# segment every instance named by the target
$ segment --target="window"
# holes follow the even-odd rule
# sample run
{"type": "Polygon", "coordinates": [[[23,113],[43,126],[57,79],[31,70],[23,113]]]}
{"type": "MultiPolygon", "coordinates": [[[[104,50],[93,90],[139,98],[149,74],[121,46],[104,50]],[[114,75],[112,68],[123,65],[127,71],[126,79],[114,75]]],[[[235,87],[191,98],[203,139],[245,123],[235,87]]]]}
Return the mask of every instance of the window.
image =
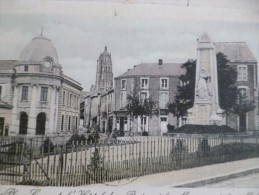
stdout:
{"type": "Polygon", "coordinates": [[[28,122],[28,116],[26,112],[21,112],[20,115],[20,119],[19,130],[19,134],[27,134],[28,122]]]}
{"type": "Polygon", "coordinates": [[[161,117],[160,120],[162,122],[167,122],[167,117],[161,117]]]}
{"type": "Polygon", "coordinates": [[[140,92],[140,97],[142,101],[150,97],[149,96],[149,95],[147,91],[144,91],[140,92]]]}
{"type": "Polygon", "coordinates": [[[72,105],[72,94],[70,94],[69,104],[71,108],[72,105]]]}
{"type": "Polygon", "coordinates": [[[141,88],[144,89],[148,89],[148,78],[141,78],[141,88]]]}
{"type": "Polygon", "coordinates": [[[240,81],[247,81],[247,66],[245,65],[239,65],[237,68],[238,76],[237,80],[240,81]]]}
{"type": "Polygon", "coordinates": [[[74,108],[77,108],[77,98],[75,94],[74,97],[74,108]]]}
{"type": "Polygon", "coordinates": [[[64,90],[63,92],[63,105],[65,105],[65,96],[66,92],[64,90]]]}
{"type": "Polygon", "coordinates": [[[165,109],[169,100],[169,95],[168,91],[162,91],[164,92],[160,92],[159,102],[159,106],[161,109],[165,109]]]}
{"type": "Polygon", "coordinates": [[[2,136],[6,133],[4,131],[4,127],[5,121],[4,123],[5,118],[1,117],[0,118],[0,136],[2,136]]]}
{"type": "Polygon", "coordinates": [[[71,117],[69,115],[68,126],[68,130],[70,133],[70,129],[71,125],[70,127],[71,117]]]}
{"type": "Polygon", "coordinates": [[[245,86],[241,87],[238,87],[239,95],[239,101],[240,99],[245,100],[245,101],[250,99],[249,94],[249,88],[245,86]]]}
{"type": "Polygon", "coordinates": [[[29,87],[27,86],[22,86],[22,91],[21,100],[26,100],[24,101],[28,100],[28,91],[29,87]]]}
{"type": "Polygon", "coordinates": [[[64,122],[64,115],[62,115],[61,124],[61,132],[63,132],[64,122]]]}
{"type": "Polygon", "coordinates": [[[28,70],[28,66],[26,64],[24,67],[24,71],[27,72],[28,70]]]}
{"type": "Polygon", "coordinates": [[[120,97],[120,107],[125,107],[126,105],[126,92],[121,92],[120,97]]]}
{"type": "Polygon", "coordinates": [[[160,81],[160,88],[163,89],[168,89],[169,88],[169,84],[168,80],[170,79],[166,78],[161,78],[160,81]]]}
{"type": "Polygon", "coordinates": [[[121,90],[126,90],[126,80],[124,79],[122,80],[121,81],[121,90]]]}
{"type": "Polygon", "coordinates": [[[46,119],[46,114],[42,112],[37,115],[36,124],[36,135],[45,135],[45,131],[46,119]]]}
{"type": "Polygon", "coordinates": [[[48,87],[41,87],[41,92],[40,101],[47,101],[48,91],[48,87]]]}

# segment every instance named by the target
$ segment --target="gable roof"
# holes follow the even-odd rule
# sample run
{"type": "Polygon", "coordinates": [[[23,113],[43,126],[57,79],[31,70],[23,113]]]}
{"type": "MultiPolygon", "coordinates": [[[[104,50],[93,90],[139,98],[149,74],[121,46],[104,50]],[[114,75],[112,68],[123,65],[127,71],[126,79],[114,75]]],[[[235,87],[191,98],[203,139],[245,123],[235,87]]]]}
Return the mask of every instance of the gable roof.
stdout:
{"type": "Polygon", "coordinates": [[[257,61],[245,42],[216,42],[215,44],[217,53],[220,52],[226,55],[228,60],[231,62],[241,62],[256,63],[257,61]]]}
{"type": "Polygon", "coordinates": [[[14,67],[14,65],[17,60],[0,60],[0,70],[12,70],[14,67]]]}
{"type": "Polygon", "coordinates": [[[124,77],[137,76],[179,76],[184,73],[184,69],[182,67],[181,69],[182,63],[164,63],[161,65],[156,64],[158,63],[142,63],[140,64],[135,66],[131,69],[128,70],[128,71],[117,77],[116,78],[124,77]]]}

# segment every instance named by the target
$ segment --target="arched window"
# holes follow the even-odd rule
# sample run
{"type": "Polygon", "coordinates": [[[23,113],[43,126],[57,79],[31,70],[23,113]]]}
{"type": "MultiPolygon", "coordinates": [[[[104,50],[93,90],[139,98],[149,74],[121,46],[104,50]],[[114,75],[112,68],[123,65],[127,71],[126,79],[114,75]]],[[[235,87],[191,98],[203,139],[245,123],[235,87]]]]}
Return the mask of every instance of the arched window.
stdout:
{"type": "Polygon", "coordinates": [[[46,114],[42,112],[43,113],[39,113],[36,120],[37,120],[36,123],[36,135],[45,135],[45,130],[46,118],[46,114]]]}
{"type": "Polygon", "coordinates": [[[28,116],[26,112],[21,112],[20,115],[20,121],[19,130],[19,134],[27,134],[28,122],[28,116]]]}

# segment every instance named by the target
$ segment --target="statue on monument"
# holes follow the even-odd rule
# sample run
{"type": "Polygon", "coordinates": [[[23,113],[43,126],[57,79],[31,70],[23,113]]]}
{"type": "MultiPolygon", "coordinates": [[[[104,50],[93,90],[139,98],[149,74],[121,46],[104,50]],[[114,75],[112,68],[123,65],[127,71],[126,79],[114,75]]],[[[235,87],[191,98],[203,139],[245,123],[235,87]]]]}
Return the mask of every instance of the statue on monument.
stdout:
{"type": "Polygon", "coordinates": [[[209,77],[205,70],[205,69],[202,68],[200,73],[200,77],[197,85],[197,89],[196,94],[197,98],[202,99],[210,99],[211,93],[210,95],[209,82],[208,84],[209,80],[208,77],[209,77]]]}

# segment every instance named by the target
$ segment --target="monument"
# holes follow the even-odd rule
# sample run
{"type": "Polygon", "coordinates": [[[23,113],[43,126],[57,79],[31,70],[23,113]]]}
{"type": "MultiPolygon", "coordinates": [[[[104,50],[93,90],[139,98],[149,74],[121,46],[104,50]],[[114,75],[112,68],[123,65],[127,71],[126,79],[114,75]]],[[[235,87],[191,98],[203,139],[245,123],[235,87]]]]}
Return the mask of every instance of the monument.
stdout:
{"type": "Polygon", "coordinates": [[[224,125],[224,117],[222,116],[223,110],[219,107],[218,88],[217,63],[216,58],[216,53],[214,44],[208,34],[205,33],[197,39],[197,55],[196,70],[195,87],[195,91],[194,104],[192,108],[188,110],[188,115],[186,123],[188,124],[211,125],[224,125]]]}

